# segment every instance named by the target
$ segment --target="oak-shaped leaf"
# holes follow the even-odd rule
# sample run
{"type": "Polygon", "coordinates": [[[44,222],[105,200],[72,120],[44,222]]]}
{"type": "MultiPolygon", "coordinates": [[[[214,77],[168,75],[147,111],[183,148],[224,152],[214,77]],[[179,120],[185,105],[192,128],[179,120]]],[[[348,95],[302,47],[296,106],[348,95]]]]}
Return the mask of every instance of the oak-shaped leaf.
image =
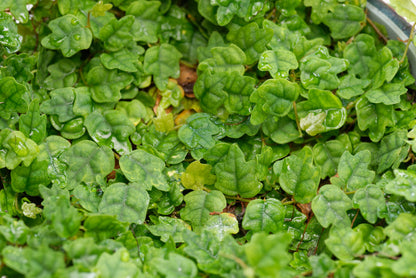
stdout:
{"type": "Polygon", "coordinates": [[[342,260],[350,260],[357,256],[362,255],[365,251],[363,236],[360,231],[354,230],[349,227],[337,227],[333,226],[330,231],[329,236],[325,241],[325,244],[330,251],[338,258],[342,260]]]}
{"type": "Polygon", "coordinates": [[[345,108],[342,104],[340,99],[329,91],[315,89],[311,89],[308,94],[308,100],[301,102],[297,104],[298,112],[300,119],[300,127],[308,133],[309,135],[314,136],[317,134],[328,131],[338,129],[343,126],[347,118],[347,113],[345,108]]]}
{"type": "Polygon", "coordinates": [[[341,76],[340,82],[341,81],[337,91],[337,95],[342,98],[345,99],[350,99],[361,95],[364,93],[364,89],[371,83],[371,81],[367,79],[361,79],[357,78],[354,74],[348,74],[342,77],[341,76]]]}
{"type": "Polygon", "coordinates": [[[54,90],[50,92],[50,99],[42,102],[40,107],[40,111],[46,114],[51,115],[57,115],[59,122],[63,123],[68,121],[76,117],[73,111],[73,109],[75,98],[74,89],[70,87],[65,87],[67,88],[62,88],[54,90]]]}
{"type": "Polygon", "coordinates": [[[281,78],[278,79],[271,79],[267,80],[257,88],[255,92],[251,95],[250,100],[251,102],[255,103],[252,113],[251,120],[250,120],[252,124],[260,124],[266,120],[270,116],[284,117],[293,109],[293,103],[299,97],[300,89],[297,84],[281,78]]]}
{"type": "Polygon", "coordinates": [[[243,50],[234,44],[230,44],[229,46],[219,46],[211,48],[210,50],[212,57],[206,59],[200,62],[198,66],[198,75],[201,75],[204,71],[209,71],[213,73],[236,72],[242,75],[245,71],[244,65],[246,60],[246,56],[243,50]]]}
{"type": "Polygon", "coordinates": [[[0,114],[1,118],[10,119],[11,113],[15,112],[20,113],[25,113],[28,109],[28,101],[29,103],[27,88],[26,90],[25,86],[19,83],[12,77],[5,77],[0,79],[0,114]]]}
{"type": "Polygon", "coordinates": [[[119,72],[118,70],[108,70],[101,66],[96,66],[89,70],[86,79],[87,83],[90,88],[92,97],[93,100],[99,103],[117,102],[121,97],[120,90],[124,88],[128,85],[133,81],[133,76],[123,72],[119,72]]]}
{"type": "Polygon", "coordinates": [[[328,184],[320,188],[319,193],[312,201],[312,210],[321,225],[326,228],[332,224],[336,226],[344,227],[350,225],[350,220],[346,212],[349,209],[353,208],[353,203],[349,197],[340,189],[334,185],[328,184]]]}
{"type": "Polygon", "coordinates": [[[390,105],[397,104],[400,102],[400,96],[406,93],[407,92],[407,88],[401,83],[385,83],[384,85],[379,88],[375,89],[371,89],[365,93],[365,97],[372,103],[382,103],[386,105],[390,105]]]}
{"type": "Polygon", "coordinates": [[[380,216],[380,212],[386,210],[386,204],[383,191],[379,188],[375,186],[370,184],[363,188],[358,189],[355,193],[353,198],[354,208],[359,208],[361,214],[369,223],[374,224],[376,223],[378,216],[380,216]]]}
{"type": "Polygon", "coordinates": [[[285,192],[293,196],[296,201],[302,203],[309,203],[316,195],[316,194],[320,180],[320,171],[318,167],[314,166],[313,161],[313,153],[310,147],[306,146],[298,153],[285,158],[282,163],[282,168],[279,177],[279,184],[285,192]]]}
{"type": "Polygon", "coordinates": [[[258,61],[260,54],[266,50],[266,47],[273,35],[273,31],[270,29],[260,29],[256,22],[252,22],[239,28],[232,28],[226,37],[229,41],[233,43],[239,47],[245,52],[246,56],[246,63],[250,65],[258,61]]]}
{"type": "Polygon", "coordinates": [[[378,164],[377,173],[381,173],[385,171],[390,168],[394,169],[398,168],[400,164],[406,157],[408,153],[410,146],[406,142],[407,134],[406,130],[400,129],[386,136],[381,140],[380,145],[379,151],[377,155],[379,157],[377,158],[378,164]]]}
{"type": "Polygon", "coordinates": [[[6,167],[10,170],[14,169],[22,162],[24,166],[28,167],[36,157],[39,152],[39,148],[37,144],[32,140],[26,137],[21,131],[17,131],[8,129],[4,129],[0,131],[0,168],[6,167]]]}
{"type": "Polygon", "coordinates": [[[191,230],[191,226],[183,220],[179,218],[174,218],[163,216],[158,216],[158,222],[151,225],[146,225],[146,227],[154,236],[158,236],[162,242],[166,242],[172,239],[176,243],[185,242],[185,231],[191,230]]]}
{"type": "Polygon", "coordinates": [[[380,103],[375,104],[370,102],[367,98],[360,98],[356,103],[355,107],[357,112],[357,116],[358,126],[360,130],[364,131],[368,129],[368,134],[370,138],[373,142],[377,142],[381,140],[385,132],[387,127],[394,125],[394,109],[392,105],[387,105],[380,103]]]}
{"type": "Polygon", "coordinates": [[[221,241],[225,239],[227,235],[236,234],[239,232],[239,223],[235,214],[231,213],[219,213],[221,214],[210,215],[203,228],[204,231],[208,231],[212,233],[221,241]]]}
{"type": "Polygon", "coordinates": [[[50,74],[45,80],[46,88],[50,90],[67,87],[72,87],[76,83],[78,76],[76,72],[77,66],[78,66],[77,62],[70,59],[62,59],[57,62],[47,67],[50,74]]]}
{"type": "Polygon", "coordinates": [[[282,230],[285,216],[285,210],[282,204],[278,199],[270,198],[265,200],[257,199],[250,202],[247,207],[244,216],[242,224],[243,228],[247,230],[251,230],[254,232],[264,231],[268,233],[276,233],[282,230]]]}
{"type": "Polygon", "coordinates": [[[134,126],[124,113],[116,110],[108,110],[110,111],[105,111],[101,114],[100,112],[96,111],[88,115],[86,119],[84,124],[86,127],[91,138],[100,146],[104,145],[116,150],[120,154],[125,154],[131,151],[131,145],[128,137],[136,131],[134,126]]]}
{"type": "Polygon", "coordinates": [[[100,29],[99,33],[99,37],[104,43],[104,48],[109,51],[115,52],[120,50],[130,42],[133,38],[132,33],[131,35],[130,30],[134,22],[134,16],[127,15],[118,20],[114,18],[112,19],[100,29]]]}
{"type": "Polygon", "coordinates": [[[99,258],[97,264],[93,269],[97,276],[104,278],[119,277],[137,277],[141,276],[141,272],[137,266],[133,259],[130,258],[129,253],[127,249],[123,247],[118,249],[112,254],[106,253],[108,252],[103,252],[99,258]]]}
{"type": "Polygon", "coordinates": [[[320,166],[321,174],[321,179],[334,176],[337,172],[339,162],[342,155],[345,151],[352,151],[352,147],[346,144],[340,140],[336,139],[334,140],[330,140],[326,142],[322,143],[318,143],[313,146],[313,153],[314,161],[316,165],[320,166]]]}
{"type": "Polygon", "coordinates": [[[354,5],[346,4],[339,4],[334,7],[332,12],[328,13],[323,19],[324,24],[330,28],[331,32],[331,36],[335,39],[342,39],[349,38],[357,34],[362,28],[362,26],[365,22],[365,15],[364,10],[360,7],[354,5]]]}
{"type": "Polygon", "coordinates": [[[46,137],[47,133],[46,128],[47,122],[46,115],[40,115],[39,106],[39,101],[40,100],[36,99],[32,101],[26,114],[20,116],[19,121],[19,130],[26,136],[34,141],[39,145],[46,137]]]}
{"type": "Polygon", "coordinates": [[[216,185],[214,186],[225,194],[233,196],[238,195],[244,198],[249,198],[253,197],[261,190],[262,186],[256,175],[256,161],[252,160],[246,161],[244,154],[237,144],[234,143],[230,146],[226,155],[223,160],[219,162],[214,166],[214,170],[217,177],[216,185]]]}
{"type": "Polygon", "coordinates": [[[157,42],[160,34],[161,23],[157,20],[161,13],[160,13],[159,9],[162,3],[158,1],[133,1],[128,7],[126,11],[126,15],[133,15],[135,18],[131,31],[134,40],[137,41],[144,42],[152,44],[157,42]]]}
{"type": "Polygon", "coordinates": [[[81,50],[89,48],[91,44],[92,40],[92,34],[89,28],[85,27],[79,19],[73,15],[68,14],[50,21],[48,25],[52,32],[52,33],[47,36],[43,38],[41,42],[44,47],[50,49],[61,49],[63,56],[68,57],[72,56],[81,50]]]}
{"type": "Polygon", "coordinates": [[[115,183],[106,188],[99,206],[99,212],[105,214],[112,215],[116,215],[117,219],[122,222],[126,222],[138,224],[142,224],[146,218],[149,201],[149,196],[144,186],[138,183],[131,183],[127,184],[121,183],[115,183]]]}
{"type": "Polygon", "coordinates": [[[147,49],[145,54],[144,61],[144,71],[148,74],[153,74],[153,79],[157,87],[161,90],[165,90],[168,84],[169,77],[178,78],[180,72],[179,61],[182,55],[175,47],[169,44],[163,43],[159,46],[153,46],[147,49]]]}
{"type": "Polygon", "coordinates": [[[137,149],[127,154],[122,155],[119,161],[120,168],[127,179],[132,182],[136,182],[143,186],[148,190],[154,187],[162,191],[169,191],[169,185],[164,174],[162,172],[165,167],[165,162],[160,158],[145,151],[140,149],[137,149]]]}
{"type": "Polygon", "coordinates": [[[181,211],[181,218],[191,223],[193,228],[197,231],[201,231],[202,228],[209,219],[210,213],[215,212],[221,212],[226,206],[226,200],[224,196],[220,191],[214,190],[209,193],[201,190],[195,190],[185,195],[184,199],[185,203],[185,207],[181,211]]]}
{"type": "Polygon", "coordinates": [[[196,276],[198,272],[197,267],[194,262],[188,258],[173,252],[168,254],[168,259],[156,258],[154,261],[155,264],[157,264],[157,271],[162,274],[167,278],[186,277],[192,278],[196,276]]]}
{"type": "Polygon", "coordinates": [[[115,164],[114,154],[110,148],[106,146],[98,146],[95,142],[84,140],[73,145],[68,149],[63,152],[59,159],[67,165],[67,169],[65,170],[66,176],[66,188],[69,190],[73,189],[79,184],[83,183],[87,185],[99,184],[103,184],[106,177],[113,169],[115,164]]]}
{"type": "Polygon", "coordinates": [[[371,153],[367,150],[363,150],[353,155],[347,151],[343,153],[339,161],[338,170],[338,177],[331,178],[331,183],[338,186],[343,189],[349,191],[354,191],[363,188],[372,183],[375,177],[375,172],[368,169],[369,165],[371,161],[371,153]]]}
{"type": "Polygon", "coordinates": [[[138,55],[132,52],[125,48],[123,48],[115,52],[106,53],[100,54],[101,63],[108,69],[118,69],[122,71],[129,72],[137,72],[139,65],[138,55]]]}
{"type": "Polygon", "coordinates": [[[280,77],[284,78],[288,77],[289,70],[293,69],[297,69],[299,64],[294,53],[286,49],[281,47],[276,49],[264,51],[260,56],[259,60],[258,67],[261,71],[268,71],[273,78],[277,78],[280,77]]]}
{"type": "Polygon", "coordinates": [[[395,179],[391,180],[385,185],[385,189],[386,193],[388,193],[402,196],[411,202],[416,202],[416,172],[410,170],[394,169],[395,179]]]}
{"type": "Polygon", "coordinates": [[[1,8],[1,5],[0,10],[1,10],[0,15],[0,43],[1,48],[5,48],[6,52],[10,53],[14,53],[20,49],[23,38],[17,31],[17,25],[14,21],[11,15],[2,11],[8,6],[1,8]]]}

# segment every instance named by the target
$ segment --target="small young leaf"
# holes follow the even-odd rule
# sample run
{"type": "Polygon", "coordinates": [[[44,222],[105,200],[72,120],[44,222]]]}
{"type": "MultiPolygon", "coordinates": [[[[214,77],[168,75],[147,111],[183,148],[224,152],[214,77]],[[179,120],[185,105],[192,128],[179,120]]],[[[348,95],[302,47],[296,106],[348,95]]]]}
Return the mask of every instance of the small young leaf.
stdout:
{"type": "Polygon", "coordinates": [[[212,166],[208,164],[203,164],[198,161],[194,161],[187,167],[185,172],[181,175],[181,182],[184,187],[188,189],[197,190],[203,190],[204,185],[211,185],[215,183],[216,177],[215,175],[211,174],[212,166]]]}
{"type": "Polygon", "coordinates": [[[82,24],[78,18],[72,15],[68,14],[61,17],[59,17],[49,22],[48,26],[52,30],[52,34],[50,34],[42,39],[41,43],[45,48],[54,49],[60,49],[64,57],[71,57],[79,51],[90,47],[92,40],[92,35],[91,31],[82,24]]]}

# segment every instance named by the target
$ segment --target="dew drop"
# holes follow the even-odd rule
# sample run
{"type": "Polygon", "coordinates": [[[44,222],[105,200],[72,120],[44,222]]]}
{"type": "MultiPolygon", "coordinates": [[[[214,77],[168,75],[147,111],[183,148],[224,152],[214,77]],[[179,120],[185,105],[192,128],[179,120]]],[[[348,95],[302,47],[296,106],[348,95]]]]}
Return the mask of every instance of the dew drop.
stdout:
{"type": "Polygon", "coordinates": [[[78,20],[75,18],[74,17],[71,21],[72,26],[73,25],[77,25],[78,24],[78,20]]]}
{"type": "Polygon", "coordinates": [[[79,34],[77,34],[73,36],[74,39],[78,41],[82,38],[81,37],[79,34]]]}

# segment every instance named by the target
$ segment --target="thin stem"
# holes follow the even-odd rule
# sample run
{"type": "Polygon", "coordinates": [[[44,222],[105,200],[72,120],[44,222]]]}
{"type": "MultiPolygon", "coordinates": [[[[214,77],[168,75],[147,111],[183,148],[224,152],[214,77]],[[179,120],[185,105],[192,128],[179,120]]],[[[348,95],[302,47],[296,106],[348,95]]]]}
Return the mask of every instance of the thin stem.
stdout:
{"type": "Polygon", "coordinates": [[[404,53],[399,63],[402,64],[404,62],[407,55],[408,50],[411,42],[412,42],[414,35],[415,28],[416,24],[416,22],[415,22],[412,27],[411,32],[408,39],[404,53]]]}
{"type": "Polygon", "coordinates": [[[282,205],[290,205],[295,203],[295,202],[293,199],[292,201],[282,202],[282,205]]]}
{"type": "Polygon", "coordinates": [[[375,31],[382,40],[383,40],[386,44],[388,40],[384,35],[377,27],[371,19],[367,17],[366,19],[367,21],[375,31]]]}
{"type": "Polygon", "coordinates": [[[252,199],[240,198],[242,197],[234,196],[226,196],[227,199],[236,200],[243,202],[244,202],[248,203],[252,201],[252,199]]]}
{"type": "Polygon", "coordinates": [[[350,192],[345,192],[346,196],[347,195],[355,194],[357,192],[355,191],[348,191],[350,192]]]}
{"type": "Polygon", "coordinates": [[[353,219],[351,225],[351,229],[353,226],[355,221],[358,216],[360,210],[358,208],[357,211],[353,219]]]}

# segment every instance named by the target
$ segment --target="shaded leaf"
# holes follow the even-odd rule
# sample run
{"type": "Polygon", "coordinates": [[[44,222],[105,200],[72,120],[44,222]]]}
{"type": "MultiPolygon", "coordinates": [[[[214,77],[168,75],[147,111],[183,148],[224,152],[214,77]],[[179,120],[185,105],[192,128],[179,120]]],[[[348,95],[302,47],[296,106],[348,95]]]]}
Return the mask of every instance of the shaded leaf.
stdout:
{"type": "Polygon", "coordinates": [[[386,205],[383,191],[377,187],[373,185],[368,185],[364,188],[358,189],[355,193],[353,198],[354,208],[359,208],[362,215],[369,223],[375,224],[377,220],[378,216],[380,216],[380,212],[386,210],[386,205]]]}
{"type": "Polygon", "coordinates": [[[242,224],[243,228],[247,230],[251,230],[255,232],[261,231],[276,233],[282,230],[284,218],[285,218],[285,210],[283,206],[279,200],[272,198],[264,200],[257,199],[250,202],[247,207],[244,216],[242,224]]]}

